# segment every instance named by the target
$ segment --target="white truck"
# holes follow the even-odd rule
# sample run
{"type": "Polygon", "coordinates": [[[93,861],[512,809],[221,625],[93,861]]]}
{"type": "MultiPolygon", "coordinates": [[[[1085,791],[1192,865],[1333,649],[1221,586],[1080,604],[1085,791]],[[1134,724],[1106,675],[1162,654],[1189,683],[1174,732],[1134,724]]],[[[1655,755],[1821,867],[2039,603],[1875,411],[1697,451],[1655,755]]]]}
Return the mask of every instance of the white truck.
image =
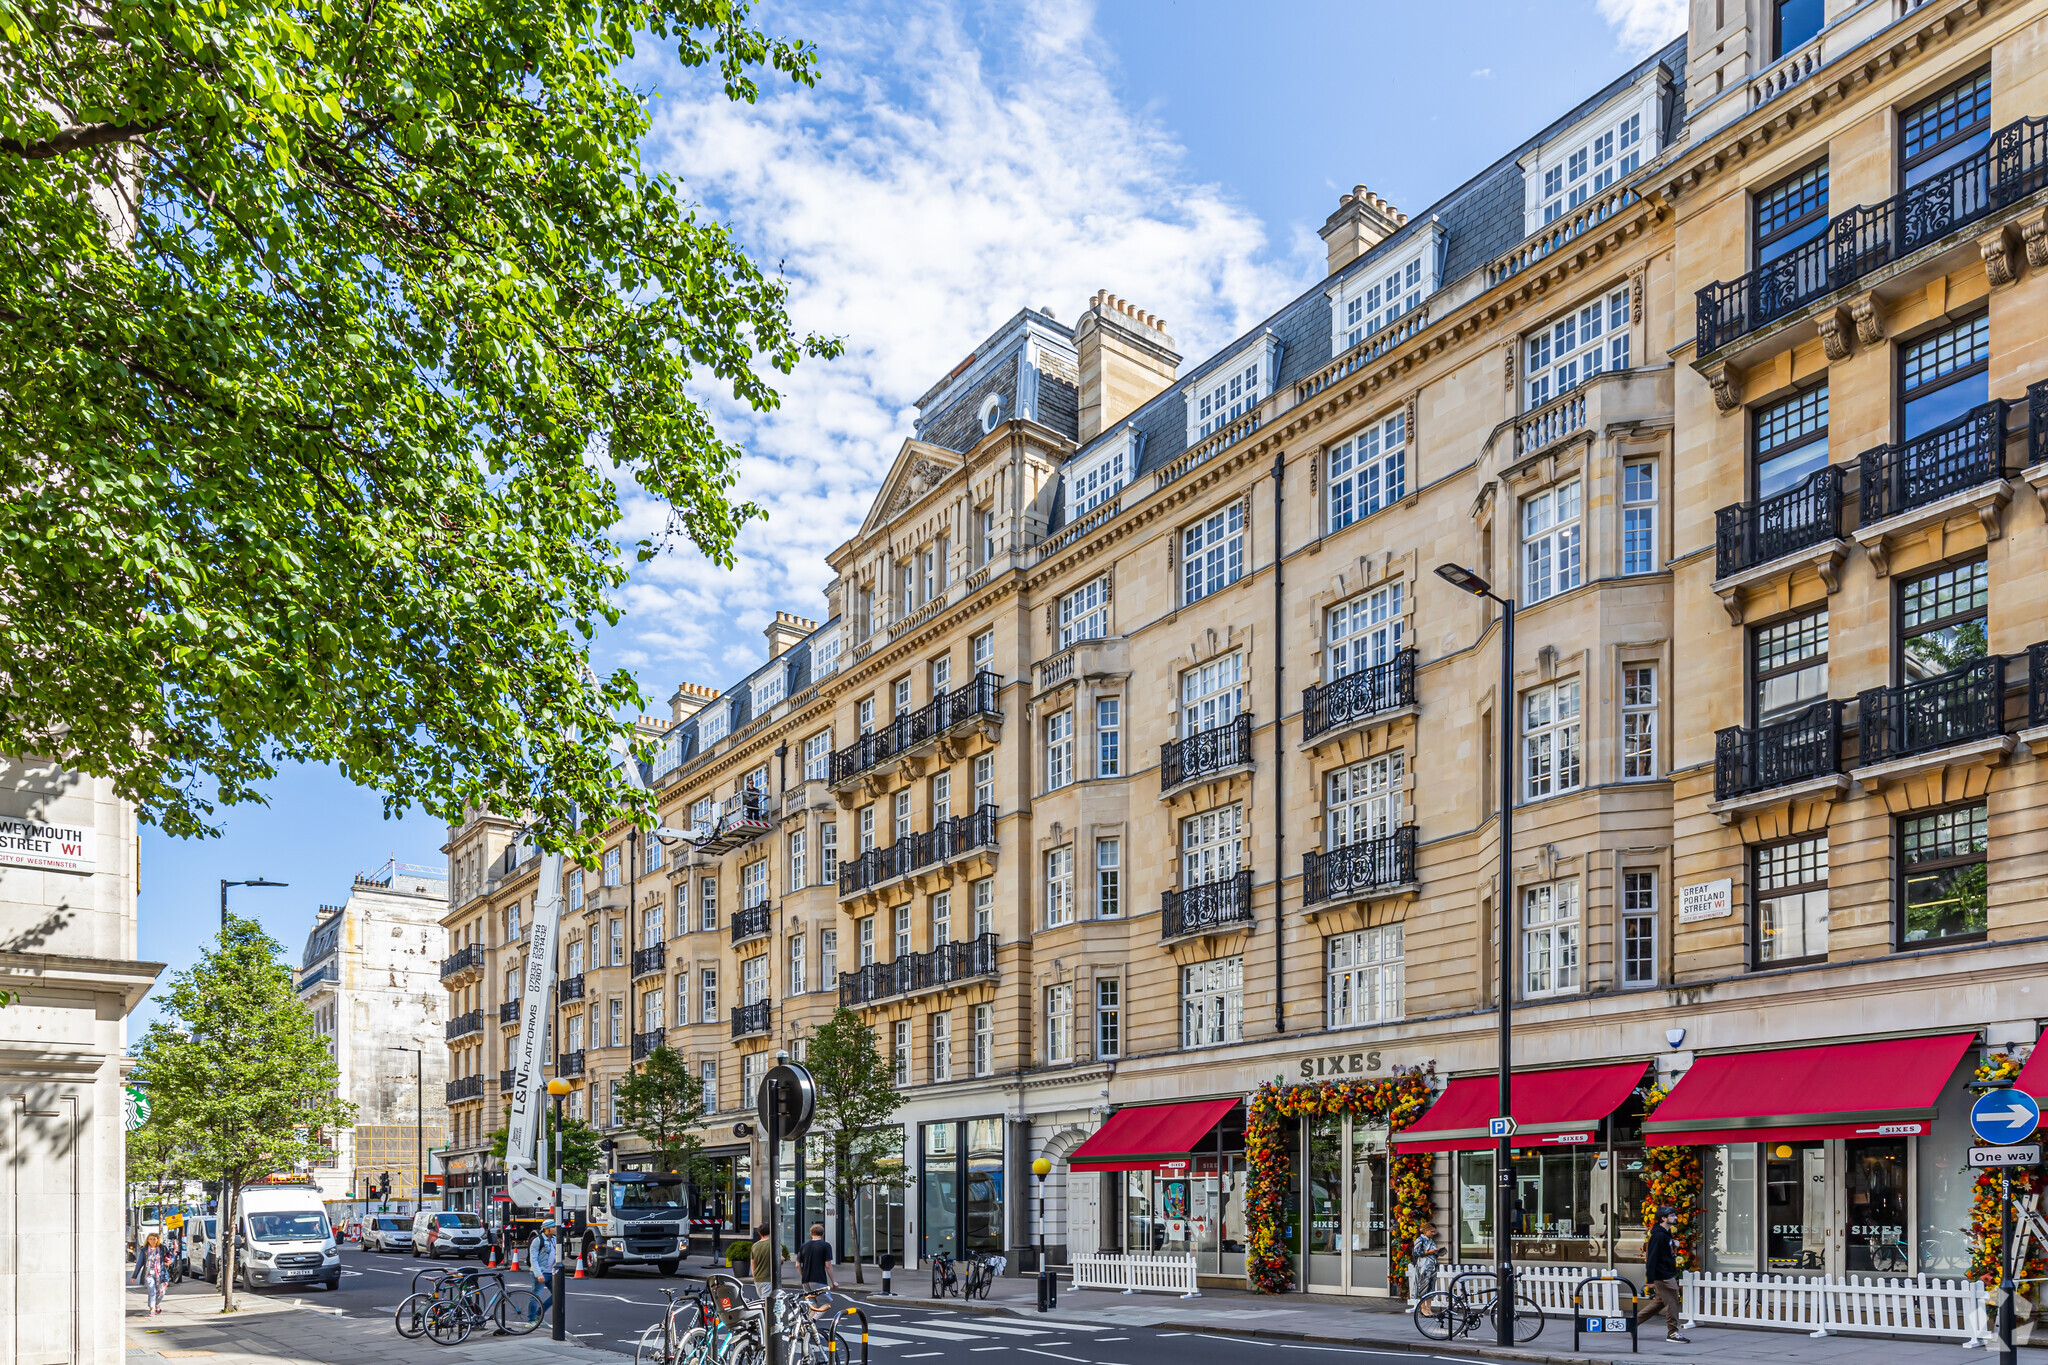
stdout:
{"type": "MultiPolygon", "coordinates": [[[[248,1186],[242,1189],[235,1203],[235,1258],[243,1287],[249,1290],[293,1284],[322,1283],[330,1290],[339,1289],[341,1274],[339,1245],[318,1188],[309,1183],[248,1186]]],[[[204,1273],[209,1281],[218,1278],[218,1237],[207,1240],[204,1273]]]]}

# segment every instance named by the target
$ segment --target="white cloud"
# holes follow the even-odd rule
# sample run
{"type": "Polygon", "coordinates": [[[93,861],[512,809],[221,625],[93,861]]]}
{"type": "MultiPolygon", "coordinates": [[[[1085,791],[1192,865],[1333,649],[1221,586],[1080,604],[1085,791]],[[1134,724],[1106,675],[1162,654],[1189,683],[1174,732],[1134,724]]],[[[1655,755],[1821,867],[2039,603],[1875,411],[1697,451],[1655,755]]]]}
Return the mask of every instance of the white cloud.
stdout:
{"type": "MultiPolygon", "coordinates": [[[[684,77],[671,65],[629,73],[666,87],[644,155],[708,204],[760,261],[783,263],[799,327],[846,338],[841,360],[805,363],[781,381],[783,407],[763,415],[713,401],[723,431],[746,444],[739,491],[770,513],[741,535],[738,570],[729,573],[680,548],[639,567],[620,599],[628,615],[601,651],[634,668],[657,703],[683,678],[726,687],[765,652],[760,630],[776,609],[822,615],[827,552],[852,535],[911,423],[914,401],[1019,308],[1048,306],[1070,324],[1094,290],[1105,287],[1164,317],[1189,363],[1203,358],[1303,286],[1274,266],[1264,224],[1218,187],[1189,181],[1180,149],[1154,123],[1117,103],[1087,5],[1063,0],[1015,14],[1012,27],[976,22],[991,37],[984,51],[945,0],[922,0],[910,7],[875,5],[776,13],[777,29],[814,38],[824,57],[817,90],[778,90],[753,107],[729,105],[701,74],[684,77]]],[[[663,511],[642,498],[628,505],[627,536],[659,532],[663,511]]]]}
{"type": "Polygon", "coordinates": [[[1601,18],[1616,30],[1618,46],[1630,57],[1642,57],[1660,48],[1685,31],[1687,23],[1687,0],[1597,0],[1597,10],[1601,18]]]}
{"type": "Polygon", "coordinates": [[[1471,78],[1476,79],[1491,79],[1493,75],[1492,68],[1479,68],[1474,70],[1470,74],[1471,78]]]}

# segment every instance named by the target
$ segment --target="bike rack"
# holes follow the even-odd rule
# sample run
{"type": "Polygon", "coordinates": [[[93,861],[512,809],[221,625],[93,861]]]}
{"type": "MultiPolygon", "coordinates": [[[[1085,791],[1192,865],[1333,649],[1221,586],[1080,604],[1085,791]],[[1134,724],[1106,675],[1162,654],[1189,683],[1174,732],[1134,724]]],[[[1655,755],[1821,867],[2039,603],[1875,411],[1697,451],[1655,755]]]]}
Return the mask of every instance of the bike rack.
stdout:
{"type": "MultiPolygon", "coordinates": [[[[857,1306],[848,1306],[840,1310],[842,1317],[849,1314],[857,1316],[860,1321],[860,1343],[862,1348],[860,1365],[869,1365],[869,1324],[865,1312],[857,1306]]],[[[832,1365],[838,1365],[836,1358],[839,1340],[836,1329],[832,1335],[828,1350],[835,1358],[832,1365]]]]}
{"type": "Polygon", "coordinates": [[[1631,1353],[1639,1353],[1639,1312],[1642,1295],[1640,1289],[1627,1277],[1610,1271],[1586,1277],[1575,1284],[1572,1296],[1574,1327],[1573,1351],[1580,1350],[1580,1333],[1607,1335],[1626,1330],[1631,1338],[1631,1353]],[[1618,1317],[1583,1312],[1583,1293],[1585,1286],[1598,1283],[1617,1283],[1627,1286],[1629,1295],[1626,1312],[1618,1317]]]}

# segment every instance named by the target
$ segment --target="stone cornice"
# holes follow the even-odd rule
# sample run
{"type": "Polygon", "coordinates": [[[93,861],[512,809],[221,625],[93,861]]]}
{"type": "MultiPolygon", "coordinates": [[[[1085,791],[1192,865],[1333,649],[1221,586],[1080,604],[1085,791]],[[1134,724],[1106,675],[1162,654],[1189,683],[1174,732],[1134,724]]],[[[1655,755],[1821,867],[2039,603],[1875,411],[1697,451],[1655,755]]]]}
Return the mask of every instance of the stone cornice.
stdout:
{"type": "Polygon", "coordinates": [[[124,1002],[124,1012],[133,1009],[145,997],[165,967],[164,963],[55,954],[0,952],[0,982],[10,988],[30,993],[21,1003],[25,1006],[34,1006],[33,994],[43,990],[60,991],[68,995],[118,993],[124,1002]]]}

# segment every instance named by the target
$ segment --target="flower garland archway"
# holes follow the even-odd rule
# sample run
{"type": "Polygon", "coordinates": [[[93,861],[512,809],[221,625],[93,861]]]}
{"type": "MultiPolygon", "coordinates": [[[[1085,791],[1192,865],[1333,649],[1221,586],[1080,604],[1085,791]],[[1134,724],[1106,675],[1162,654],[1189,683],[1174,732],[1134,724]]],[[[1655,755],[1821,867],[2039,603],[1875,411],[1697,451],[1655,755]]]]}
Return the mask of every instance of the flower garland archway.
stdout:
{"type": "MultiPolygon", "coordinates": [[[[2000,1171],[1984,1168],[1975,1177],[1969,1230],[1971,1259],[1968,1277],[1981,1283],[1995,1295],[2000,1286],[2003,1245],[2000,1212],[2000,1171]]],[[[2048,1272],[2048,1262],[2037,1253],[2030,1253],[2020,1273],[2015,1315],[2019,1325],[2017,1341],[2029,1342],[2038,1312],[2039,1282],[2048,1272]]],[[[1997,1052],[1975,1069],[1975,1081],[2009,1081],[2018,1076],[2023,1064],[2019,1059],[1997,1052]]],[[[2041,1191],[2045,1183],[2039,1167],[2009,1170],[2013,1191],[2022,1196],[2041,1191]]]]}
{"type": "MultiPolygon", "coordinates": [[[[1697,1146],[1645,1146],[1644,1173],[1648,1196],[1643,1212],[1645,1226],[1650,1209],[1665,1206],[1673,1210],[1671,1233],[1679,1272],[1699,1269],[1697,1233],[1702,1185],[1701,1149],[1697,1146]]],[[[1644,1095],[1644,1118],[1648,1118],[1669,1093],[1670,1087],[1655,1083],[1644,1095]]]]}
{"type": "MultiPolygon", "coordinates": [[[[1285,1244],[1284,1227],[1291,1153],[1283,1139],[1285,1118],[1346,1115],[1401,1131],[1420,1117],[1432,1101],[1431,1068],[1421,1067],[1378,1080],[1364,1081],[1345,1080],[1287,1086],[1265,1083],[1255,1092],[1249,1107],[1245,1142],[1249,1176],[1245,1213],[1248,1226],[1247,1275],[1254,1292],[1283,1293],[1294,1286],[1294,1264],[1285,1244]]],[[[1390,1286],[1405,1285],[1412,1242],[1432,1210],[1432,1156],[1428,1154],[1390,1155],[1390,1286]]]]}

